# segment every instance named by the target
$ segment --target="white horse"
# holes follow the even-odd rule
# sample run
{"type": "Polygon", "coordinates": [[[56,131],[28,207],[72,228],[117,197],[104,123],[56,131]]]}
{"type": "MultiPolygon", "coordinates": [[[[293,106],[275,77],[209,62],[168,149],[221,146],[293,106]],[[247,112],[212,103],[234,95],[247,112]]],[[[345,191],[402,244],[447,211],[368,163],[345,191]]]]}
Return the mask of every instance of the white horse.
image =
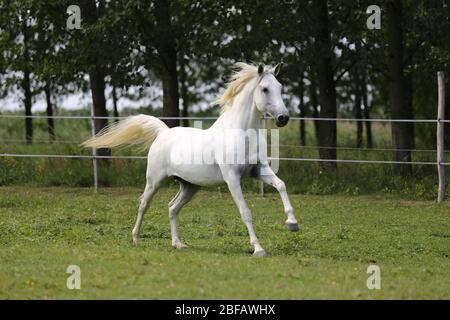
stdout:
{"type": "MultiPolygon", "coordinates": [[[[248,231],[255,256],[266,256],[265,251],[260,244],[252,225],[252,214],[244,198],[240,183],[241,177],[245,172],[275,187],[281,196],[287,218],[285,225],[288,230],[297,231],[298,227],[293,208],[289,200],[284,182],[276,176],[266,159],[261,157],[254,148],[243,157],[244,161],[223,161],[221,152],[224,142],[235,144],[242,143],[242,136],[247,130],[259,130],[261,114],[267,113],[273,117],[279,127],[286,125],[289,119],[289,115],[281,96],[281,85],[276,78],[280,65],[270,68],[263,65],[256,66],[243,63],[236,63],[238,70],[234,73],[224,93],[216,102],[223,107],[221,115],[210,128],[205,130],[186,127],[169,128],[160,120],[153,116],[143,115],[133,116],[108,127],[93,138],[83,143],[85,147],[109,148],[125,144],[143,143],[149,147],[145,189],[140,199],[137,220],[132,232],[133,241],[136,245],[140,239],[140,233],[143,217],[153,197],[164,179],[173,177],[180,182],[180,188],[177,194],[168,205],[171,230],[172,246],[177,249],[185,248],[179,237],[177,229],[177,216],[183,206],[190,201],[200,186],[226,182],[248,231]],[[192,162],[192,157],[199,153],[207,154],[211,157],[208,162],[192,162]]],[[[227,157],[235,149],[225,151],[227,157]]],[[[266,146],[265,141],[258,140],[261,145],[266,146]]],[[[236,155],[231,154],[231,159],[236,155]]]]}

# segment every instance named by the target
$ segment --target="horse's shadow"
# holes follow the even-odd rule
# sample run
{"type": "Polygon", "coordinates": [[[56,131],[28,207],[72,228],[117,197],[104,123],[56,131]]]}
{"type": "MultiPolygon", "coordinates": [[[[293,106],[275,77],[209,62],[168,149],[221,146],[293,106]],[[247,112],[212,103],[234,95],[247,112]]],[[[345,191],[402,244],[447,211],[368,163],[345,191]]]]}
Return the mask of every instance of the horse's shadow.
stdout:
{"type": "MultiPolygon", "coordinates": [[[[227,256],[243,257],[252,256],[253,250],[250,245],[236,245],[236,243],[231,243],[221,244],[215,248],[211,247],[207,244],[192,243],[191,244],[187,238],[185,242],[188,247],[187,249],[179,250],[173,249],[174,251],[185,252],[185,253],[192,252],[215,254],[227,256]]],[[[269,257],[295,256],[298,255],[298,244],[294,242],[290,243],[283,243],[282,245],[268,246],[266,248],[269,257]]],[[[141,235],[142,242],[143,241],[147,240],[147,245],[152,246],[149,242],[158,241],[158,245],[161,245],[161,240],[167,242],[167,248],[171,248],[170,239],[171,239],[170,234],[145,233],[141,235]]],[[[247,241],[247,237],[242,236],[242,241],[247,241]]],[[[216,237],[208,237],[211,241],[216,237]]]]}

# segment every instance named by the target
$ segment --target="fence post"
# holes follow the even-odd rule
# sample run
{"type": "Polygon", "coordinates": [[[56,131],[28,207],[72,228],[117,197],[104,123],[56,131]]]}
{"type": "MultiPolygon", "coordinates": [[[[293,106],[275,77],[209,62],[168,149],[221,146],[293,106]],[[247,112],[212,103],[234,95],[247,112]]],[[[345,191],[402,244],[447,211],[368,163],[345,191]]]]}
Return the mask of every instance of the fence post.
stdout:
{"type": "MultiPolygon", "coordinates": [[[[94,192],[97,193],[98,191],[98,169],[97,156],[97,152],[95,147],[93,147],[92,150],[93,169],[94,181],[94,192]]],[[[95,137],[95,118],[94,108],[92,104],[91,109],[91,133],[92,137],[95,137]]]]}
{"type": "MultiPolygon", "coordinates": [[[[264,196],[264,185],[263,181],[259,180],[259,192],[261,196],[264,196]]],[[[262,114],[261,127],[262,129],[266,129],[266,114],[264,113],[262,114]]],[[[261,144],[258,145],[261,146],[261,144]]]]}
{"type": "Polygon", "coordinates": [[[439,181],[438,194],[438,203],[443,203],[445,196],[445,166],[443,165],[444,161],[444,126],[445,122],[441,121],[445,119],[445,89],[444,74],[441,70],[437,73],[438,83],[438,105],[437,128],[437,164],[439,181]]]}

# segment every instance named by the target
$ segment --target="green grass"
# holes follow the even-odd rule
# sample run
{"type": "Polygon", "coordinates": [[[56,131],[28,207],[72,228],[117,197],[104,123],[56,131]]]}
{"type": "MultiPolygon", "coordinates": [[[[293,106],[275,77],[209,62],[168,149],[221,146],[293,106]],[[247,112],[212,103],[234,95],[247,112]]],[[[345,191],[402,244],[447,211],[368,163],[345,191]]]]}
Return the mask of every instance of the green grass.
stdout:
{"type": "Polygon", "coordinates": [[[181,239],[191,247],[186,251],[176,251],[170,248],[170,232],[167,214],[167,203],[177,190],[172,187],[164,188],[157,194],[145,218],[142,243],[138,248],[131,244],[131,229],[134,223],[138,196],[142,190],[134,188],[104,188],[95,196],[91,189],[69,188],[44,188],[0,187],[0,299],[138,298],[159,299],[297,299],[310,298],[363,299],[426,298],[449,299],[450,267],[450,252],[449,204],[438,205],[431,201],[413,201],[397,200],[391,197],[290,195],[301,226],[300,233],[290,233],[283,228],[284,214],[277,194],[269,194],[263,198],[248,192],[246,197],[254,215],[254,225],[262,245],[270,255],[266,258],[252,258],[246,230],[228,193],[221,189],[202,191],[182,212],[180,218],[181,239]],[[66,269],[71,263],[81,267],[81,290],[67,290],[66,285],[66,269]],[[373,262],[381,268],[381,290],[367,290],[367,268],[373,262]]]}

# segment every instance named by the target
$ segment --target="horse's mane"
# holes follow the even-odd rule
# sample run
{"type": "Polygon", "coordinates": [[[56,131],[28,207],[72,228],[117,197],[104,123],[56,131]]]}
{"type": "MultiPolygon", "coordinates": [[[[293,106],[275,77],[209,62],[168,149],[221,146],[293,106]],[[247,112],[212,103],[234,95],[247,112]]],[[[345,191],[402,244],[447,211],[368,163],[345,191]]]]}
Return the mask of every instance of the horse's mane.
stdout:
{"type": "Polygon", "coordinates": [[[238,62],[233,65],[236,69],[231,76],[227,84],[227,86],[224,92],[218,99],[213,102],[213,104],[218,105],[222,107],[222,113],[230,109],[233,102],[234,97],[240,92],[247,83],[258,76],[258,66],[253,64],[249,64],[242,62],[238,62]]]}

